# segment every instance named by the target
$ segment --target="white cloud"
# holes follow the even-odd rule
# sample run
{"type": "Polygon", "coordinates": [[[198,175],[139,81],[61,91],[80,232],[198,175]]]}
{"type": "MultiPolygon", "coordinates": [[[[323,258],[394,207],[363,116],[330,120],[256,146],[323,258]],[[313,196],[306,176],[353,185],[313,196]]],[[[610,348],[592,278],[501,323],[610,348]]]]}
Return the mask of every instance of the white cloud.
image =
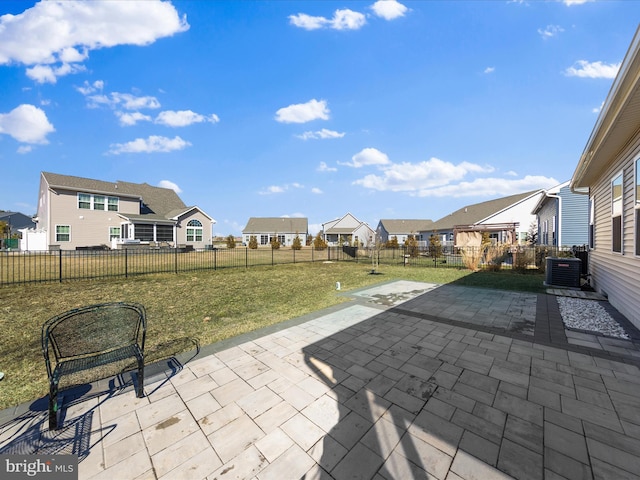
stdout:
{"type": "Polygon", "coordinates": [[[84,69],[79,63],[87,59],[90,51],[120,45],[149,45],[158,39],[188,30],[189,26],[185,17],[180,17],[174,6],[169,1],[151,0],[143,2],[107,1],[67,1],[53,0],[39,2],[32,7],[17,15],[8,14],[0,16],[0,65],[15,63],[30,67],[27,73],[29,77],[40,83],[54,83],[59,76],[75,73],[84,69]]]}
{"type": "MultiPolygon", "coordinates": [[[[161,105],[157,98],[152,96],[137,96],[127,93],[113,92],[109,94],[99,94],[86,96],[89,107],[94,108],[101,106],[107,106],[113,108],[121,108],[126,110],[157,109],[161,107],[161,105]]],[[[90,91],[86,88],[76,89],[81,92],[84,91],[90,91]]]]}
{"type": "Polygon", "coordinates": [[[174,190],[177,194],[181,193],[182,191],[179,186],[175,183],[168,180],[162,180],[158,183],[158,187],[160,187],[174,190]]]}
{"type": "Polygon", "coordinates": [[[333,167],[329,167],[325,162],[320,162],[320,163],[317,169],[316,170],[320,172],[333,172],[337,171],[337,168],[333,167]]]}
{"type": "Polygon", "coordinates": [[[604,105],[604,101],[597,107],[592,109],[592,112],[595,113],[600,113],[604,105]]]}
{"type": "Polygon", "coordinates": [[[595,0],[561,0],[565,5],[570,6],[576,5],[580,5],[594,1],[595,0]]]}
{"type": "Polygon", "coordinates": [[[116,112],[117,117],[118,116],[120,124],[123,126],[132,126],[142,121],[152,121],[152,117],[143,114],[139,112],[127,113],[120,112],[116,112]]]}
{"type": "Polygon", "coordinates": [[[361,179],[355,181],[354,183],[363,187],[380,191],[409,192],[417,192],[427,188],[432,188],[447,185],[452,182],[461,180],[469,174],[488,173],[494,170],[493,168],[467,162],[463,162],[457,165],[435,158],[418,163],[407,162],[390,164],[382,168],[382,174],[370,174],[361,179]]]}
{"type": "Polygon", "coordinates": [[[94,93],[98,91],[102,91],[104,87],[104,81],[98,80],[91,83],[85,81],[82,86],[74,88],[83,95],[87,96],[94,93]]]}
{"type": "Polygon", "coordinates": [[[340,10],[336,10],[330,24],[332,29],[341,30],[355,30],[359,29],[366,24],[366,18],[362,13],[356,12],[349,9],[344,9],[340,10]]]}
{"type": "Polygon", "coordinates": [[[161,136],[149,136],[147,139],[139,138],[133,141],[121,144],[112,144],[110,147],[109,153],[116,155],[123,153],[145,153],[168,152],[177,150],[181,150],[191,145],[191,143],[182,139],[181,137],[177,136],[172,139],[161,136]]]}
{"type": "Polygon", "coordinates": [[[302,13],[288,16],[291,25],[308,30],[315,30],[325,28],[340,30],[355,30],[359,29],[366,24],[366,17],[361,13],[346,9],[339,9],[334,12],[334,16],[330,19],[320,16],[312,16],[302,13]]]}
{"type": "Polygon", "coordinates": [[[266,188],[266,189],[259,192],[260,195],[266,195],[273,194],[284,193],[285,189],[285,188],[282,187],[273,185],[275,186],[270,186],[266,188]]]}
{"type": "Polygon", "coordinates": [[[30,78],[38,83],[56,83],[58,77],[61,77],[70,74],[86,70],[85,66],[66,63],[64,63],[58,67],[52,67],[48,65],[37,65],[26,70],[26,75],[30,78]]]}
{"type": "Polygon", "coordinates": [[[563,28],[557,25],[548,25],[543,29],[538,29],[538,33],[540,34],[543,39],[548,39],[554,37],[563,32],[565,32],[563,28]]]}
{"type": "Polygon", "coordinates": [[[327,106],[327,102],[324,100],[319,101],[315,99],[313,99],[303,104],[293,104],[287,107],[280,108],[276,113],[276,121],[283,123],[304,123],[318,119],[328,120],[330,111],[327,106]]]}
{"type": "Polygon", "coordinates": [[[5,114],[0,113],[0,134],[4,133],[10,136],[19,142],[33,144],[48,144],[46,136],[56,130],[48,119],[44,111],[37,107],[29,104],[22,104],[5,114]]]}
{"type": "Polygon", "coordinates": [[[483,73],[488,74],[493,73],[495,71],[495,67],[489,67],[485,68],[485,69],[483,73]]]}
{"type": "Polygon", "coordinates": [[[612,79],[616,76],[621,65],[620,63],[614,64],[605,64],[600,61],[590,62],[584,60],[576,61],[573,66],[566,69],[564,74],[567,76],[574,76],[584,78],[601,78],[612,79]]]}
{"type": "Polygon", "coordinates": [[[371,8],[377,16],[383,18],[387,20],[392,20],[403,16],[408,10],[408,8],[395,0],[377,0],[371,7],[371,8]]]}
{"type": "Polygon", "coordinates": [[[308,131],[296,136],[304,140],[313,139],[326,139],[341,138],[345,136],[345,133],[341,133],[336,131],[326,129],[322,129],[314,132],[312,131],[308,131]]]}
{"type": "Polygon", "coordinates": [[[33,146],[29,145],[22,145],[18,147],[17,152],[19,154],[25,154],[29,153],[33,150],[33,146]]]}
{"type": "Polygon", "coordinates": [[[324,17],[314,16],[307,15],[307,14],[300,13],[298,14],[289,16],[290,23],[295,26],[308,30],[315,30],[323,28],[329,23],[329,20],[324,17]]]}
{"type": "Polygon", "coordinates": [[[111,95],[111,99],[114,104],[122,107],[127,110],[152,109],[160,108],[160,103],[155,96],[136,96],[131,94],[125,93],[113,92],[111,95]]]}
{"type": "Polygon", "coordinates": [[[287,184],[280,186],[273,185],[268,187],[265,189],[258,192],[261,195],[277,194],[285,192],[292,188],[301,189],[305,186],[299,183],[295,182],[291,184],[287,184]]]}
{"type": "Polygon", "coordinates": [[[320,188],[314,187],[311,189],[311,193],[316,194],[322,194],[323,192],[320,188]]]}
{"type": "Polygon", "coordinates": [[[374,148],[365,148],[353,156],[351,162],[337,163],[357,168],[372,165],[386,165],[391,163],[387,155],[380,151],[374,148]]]}
{"type": "Polygon", "coordinates": [[[439,187],[422,189],[412,192],[413,195],[420,197],[449,197],[458,198],[463,197],[506,196],[538,189],[547,189],[560,183],[555,178],[542,176],[529,176],[519,179],[489,178],[479,178],[469,182],[462,182],[439,187]]]}
{"type": "Polygon", "coordinates": [[[200,114],[198,114],[190,110],[174,111],[162,111],[156,118],[155,123],[173,127],[182,127],[197,123],[208,122],[215,123],[219,122],[218,116],[214,114],[207,116],[200,114]]]}

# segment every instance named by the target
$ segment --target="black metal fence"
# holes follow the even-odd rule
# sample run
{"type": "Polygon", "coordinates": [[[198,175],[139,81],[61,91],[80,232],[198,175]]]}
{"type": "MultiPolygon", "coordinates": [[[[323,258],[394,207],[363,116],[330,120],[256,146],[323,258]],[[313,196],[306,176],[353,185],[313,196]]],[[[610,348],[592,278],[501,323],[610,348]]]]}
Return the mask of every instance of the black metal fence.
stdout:
{"type": "Polygon", "coordinates": [[[263,265],[327,261],[358,261],[353,257],[344,253],[341,247],[330,247],[320,250],[308,247],[299,250],[262,248],[256,249],[243,248],[217,249],[199,251],[167,248],[159,249],[85,250],[31,251],[27,252],[13,251],[0,251],[0,286],[6,285],[45,282],[60,282],[72,280],[95,279],[114,277],[128,277],[138,275],[158,273],[177,273],[201,270],[214,270],[228,268],[246,268],[263,265]]]}
{"type": "Polygon", "coordinates": [[[522,246],[503,247],[429,248],[403,247],[392,249],[366,249],[346,246],[342,247],[330,247],[320,250],[307,246],[299,250],[284,248],[278,249],[262,248],[256,249],[242,248],[189,251],[178,249],[154,249],[90,250],[35,252],[0,251],[0,286],[4,285],[134,276],[157,273],[177,273],[202,270],[212,270],[307,262],[340,261],[368,264],[374,269],[381,265],[417,266],[439,268],[465,268],[475,270],[544,270],[546,256],[575,256],[582,259],[582,273],[587,273],[588,250],[582,246],[568,249],[522,246]]]}

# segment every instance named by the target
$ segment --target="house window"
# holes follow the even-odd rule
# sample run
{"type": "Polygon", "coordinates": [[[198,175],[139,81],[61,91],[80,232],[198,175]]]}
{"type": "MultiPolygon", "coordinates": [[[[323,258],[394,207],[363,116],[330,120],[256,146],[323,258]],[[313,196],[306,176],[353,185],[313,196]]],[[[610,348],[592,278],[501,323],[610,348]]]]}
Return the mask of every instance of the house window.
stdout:
{"type": "Polygon", "coordinates": [[[103,196],[95,195],[93,198],[93,209],[96,210],[105,210],[105,197],[103,196]]]}
{"type": "Polygon", "coordinates": [[[56,228],[56,242],[69,242],[70,240],[70,226],[68,225],[57,225],[56,228]]]}
{"type": "Polygon", "coordinates": [[[111,241],[114,239],[119,239],[120,237],[120,227],[109,227],[109,241],[111,241]]]}
{"type": "Polygon", "coordinates": [[[268,235],[261,235],[260,240],[260,244],[262,245],[266,245],[270,242],[269,241],[268,235]]]}
{"type": "Polygon", "coordinates": [[[186,234],[188,242],[201,242],[203,239],[203,233],[202,224],[199,220],[193,219],[187,223],[187,232],[186,234]]]}
{"type": "Polygon", "coordinates": [[[90,209],[91,207],[91,195],[88,194],[78,193],[78,208],[81,209],[90,209]]]}
{"type": "Polygon", "coordinates": [[[589,229],[588,236],[589,248],[595,248],[595,212],[594,199],[590,197],[589,202],[589,229]]]}
{"type": "Polygon", "coordinates": [[[118,197],[108,197],[107,200],[108,207],[108,211],[116,211],[116,213],[119,209],[119,201],[118,197]]]}
{"type": "Polygon", "coordinates": [[[285,243],[285,235],[277,235],[278,242],[282,245],[286,244],[285,243]]]}
{"type": "Polygon", "coordinates": [[[612,180],[611,185],[612,211],[612,248],[613,252],[622,253],[622,247],[623,225],[622,219],[623,201],[623,174],[621,173],[612,180]]]}

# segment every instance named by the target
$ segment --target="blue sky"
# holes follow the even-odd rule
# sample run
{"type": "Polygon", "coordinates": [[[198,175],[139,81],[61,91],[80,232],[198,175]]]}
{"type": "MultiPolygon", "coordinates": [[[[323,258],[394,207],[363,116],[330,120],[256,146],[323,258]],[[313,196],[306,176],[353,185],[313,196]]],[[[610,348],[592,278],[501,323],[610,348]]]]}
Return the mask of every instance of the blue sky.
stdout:
{"type": "Polygon", "coordinates": [[[250,216],[307,216],[313,234],[323,223],[350,213],[375,228],[380,218],[438,219],[466,205],[539,188],[547,188],[570,179],[640,19],[640,2],[632,1],[286,1],[94,1],[1,2],[0,11],[0,208],[35,215],[41,170],[109,181],[143,182],[176,189],[187,205],[198,205],[216,220],[214,235],[239,234],[250,216]]]}

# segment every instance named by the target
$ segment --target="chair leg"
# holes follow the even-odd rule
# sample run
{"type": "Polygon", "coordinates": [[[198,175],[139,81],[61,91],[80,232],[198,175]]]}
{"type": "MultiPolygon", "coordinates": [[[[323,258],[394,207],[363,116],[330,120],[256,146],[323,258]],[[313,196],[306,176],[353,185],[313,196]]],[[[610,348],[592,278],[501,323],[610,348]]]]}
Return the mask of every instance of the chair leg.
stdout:
{"type": "Polygon", "coordinates": [[[143,361],[138,361],[137,381],[136,394],[138,398],[140,398],[144,397],[144,365],[143,361]]]}
{"type": "Polygon", "coordinates": [[[58,403],[58,392],[57,385],[50,385],[49,402],[49,430],[56,430],[59,428],[58,421],[59,406],[58,403]]]}

